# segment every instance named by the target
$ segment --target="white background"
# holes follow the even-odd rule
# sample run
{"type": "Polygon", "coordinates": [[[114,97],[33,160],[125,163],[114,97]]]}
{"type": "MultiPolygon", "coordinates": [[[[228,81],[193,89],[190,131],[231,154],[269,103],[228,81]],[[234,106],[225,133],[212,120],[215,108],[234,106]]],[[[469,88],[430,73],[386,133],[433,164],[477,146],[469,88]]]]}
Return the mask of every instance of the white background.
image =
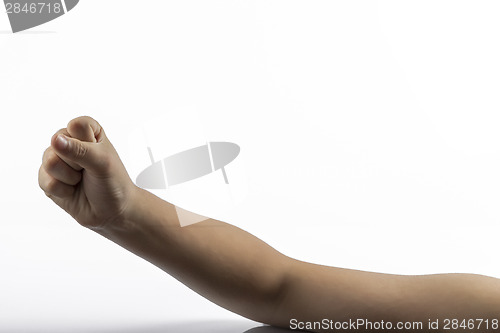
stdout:
{"type": "MultiPolygon", "coordinates": [[[[246,229],[289,256],[321,264],[397,274],[468,272],[499,277],[500,161],[500,48],[498,44],[500,4],[496,1],[341,1],[172,1],[84,0],[65,16],[24,33],[11,34],[6,14],[0,14],[1,206],[0,231],[0,331],[53,331],[75,328],[105,332],[126,327],[167,327],[172,321],[235,320],[239,317],[212,304],[153,266],[94,233],[84,229],[46,198],[37,185],[37,171],[52,134],[76,116],[91,115],[102,124],[133,178],[150,163],[145,146],[150,145],[158,158],[211,141],[230,141],[241,145],[241,154],[227,169],[232,194],[237,206],[210,214],[246,229]]],[[[200,195],[190,200],[181,190],[164,194],[189,209],[204,209],[200,195]]],[[[213,184],[222,182],[222,174],[212,174],[213,184]]],[[[198,180],[201,187],[212,183],[198,180]]]]}

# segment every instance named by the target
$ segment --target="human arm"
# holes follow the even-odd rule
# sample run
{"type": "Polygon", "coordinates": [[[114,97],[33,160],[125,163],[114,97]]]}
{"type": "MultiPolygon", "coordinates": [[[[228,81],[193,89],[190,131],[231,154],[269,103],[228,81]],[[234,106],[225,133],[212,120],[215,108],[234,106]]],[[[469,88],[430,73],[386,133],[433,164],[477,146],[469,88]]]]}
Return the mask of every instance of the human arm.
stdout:
{"type": "Polygon", "coordinates": [[[325,318],[342,322],[360,319],[373,322],[390,321],[395,325],[399,322],[421,323],[425,325],[438,318],[442,329],[446,319],[482,319],[491,321],[500,318],[500,280],[488,277],[470,274],[449,274],[408,276],[368,272],[311,264],[287,257],[252,235],[232,225],[211,219],[186,227],[180,227],[173,206],[144,190],[139,190],[136,194],[134,213],[123,222],[97,232],[153,263],[204,297],[229,310],[256,321],[282,327],[290,327],[290,320],[295,319],[299,322],[320,322],[325,318]]]}
{"type": "Polygon", "coordinates": [[[74,120],[52,138],[51,145],[45,153],[39,176],[40,185],[46,194],[84,226],[96,232],[156,265],[201,295],[229,310],[251,319],[276,326],[289,327],[291,318],[306,322],[320,321],[326,318],[338,321],[362,318],[374,321],[420,321],[426,324],[428,319],[471,318],[495,319],[500,316],[500,280],[476,275],[451,274],[420,276],[406,276],[374,273],[310,264],[287,257],[252,235],[232,225],[211,219],[185,227],[180,227],[175,206],[133,185],[116,152],[98,123],[86,116],[74,120]],[[65,145],[59,134],[64,134],[69,142],[65,145]]]}

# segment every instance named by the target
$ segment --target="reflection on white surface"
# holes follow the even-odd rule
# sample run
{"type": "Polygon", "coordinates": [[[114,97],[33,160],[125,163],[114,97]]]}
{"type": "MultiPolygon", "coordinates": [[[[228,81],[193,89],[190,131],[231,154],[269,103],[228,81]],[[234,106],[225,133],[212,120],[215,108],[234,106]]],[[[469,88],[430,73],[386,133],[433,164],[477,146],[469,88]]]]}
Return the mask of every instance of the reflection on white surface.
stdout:
{"type": "Polygon", "coordinates": [[[91,333],[166,333],[170,332],[181,333],[281,333],[292,332],[290,330],[263,325],[252,321],[246,320],[237,321],[231,320],[221,320],[219,321],[192,321],[145,325],[132,325],[125,323],[118,324],[113,327],[100,328],[89,325],[85,327],[78,325],[79,327],[62,326],[55,324],[42,327],[33,327],[29,328],[23,327],[2,327],[0,323],[0,332],[4,332],[15,333],[19,332],[28,333],[38,333],[43,332],[60,333],[67,332],[78,333],[82,332],[91,333]]]}

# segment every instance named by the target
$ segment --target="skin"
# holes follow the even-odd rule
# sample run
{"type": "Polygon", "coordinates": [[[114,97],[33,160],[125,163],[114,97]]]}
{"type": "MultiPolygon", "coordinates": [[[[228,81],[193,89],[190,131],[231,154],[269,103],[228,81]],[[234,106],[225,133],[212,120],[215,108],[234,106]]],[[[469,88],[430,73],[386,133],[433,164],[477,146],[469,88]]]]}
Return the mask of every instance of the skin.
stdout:
{"type": "MultiPolygon", "coordinates": [[[[99,123],[90,117],[80,117],[70,121],[67,127],[56,132],[43,156],[43,161],[39,171],[39,184],[44,193],[83,226],[98,233],[164,270],[196,292],[222,307],[258,322],[288,328],[293,318],[303,322],[320,321],[325,318],[337,321],[355,320],[359,318],[380,322],[423,322],[424,326],[419,332],[443,330],[444,319],[480,319],[489,320],[500,319],[500,279],[470,274],[448,274],[413,276],[383,274],[316,265],[292,259],[280,253],[258,238],[232,225],[212,219],[181,228],[173,205],[134,185],[114,148],[99,123]],[[427,330],[428,319],[441,321],[439,330],[427,330]]],[[[325,332],[329,330],[315,328],[310,331],[325,332]]],[[[465,332],[462,328],[446,330],[465,332]]],[[[500,332],[491,328],[486,332],[500,332]]],[[[360,331],[366,331],[364,327],[358,327],[360,331]]]]}

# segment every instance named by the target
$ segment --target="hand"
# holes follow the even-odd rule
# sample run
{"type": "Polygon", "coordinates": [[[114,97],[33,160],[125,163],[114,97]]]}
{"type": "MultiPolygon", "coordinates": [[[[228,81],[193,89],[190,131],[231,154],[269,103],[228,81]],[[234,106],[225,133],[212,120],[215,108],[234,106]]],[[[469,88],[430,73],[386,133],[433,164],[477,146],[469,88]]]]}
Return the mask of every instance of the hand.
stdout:
{"type": "Polygon", "coordinates": [[[137,188],[130,179],[116,151],[106,136],[104,131],[97,121],[89,117],[80,117],[70,121],[67,127],[56,132],[52,138],[50,147],[44,152],[42,164],[39,171],[39,185],[49,198],[75,218],[82,225],[91,229],[102,228],[123,218],[129,209],[133,194],[137,188]]]}

